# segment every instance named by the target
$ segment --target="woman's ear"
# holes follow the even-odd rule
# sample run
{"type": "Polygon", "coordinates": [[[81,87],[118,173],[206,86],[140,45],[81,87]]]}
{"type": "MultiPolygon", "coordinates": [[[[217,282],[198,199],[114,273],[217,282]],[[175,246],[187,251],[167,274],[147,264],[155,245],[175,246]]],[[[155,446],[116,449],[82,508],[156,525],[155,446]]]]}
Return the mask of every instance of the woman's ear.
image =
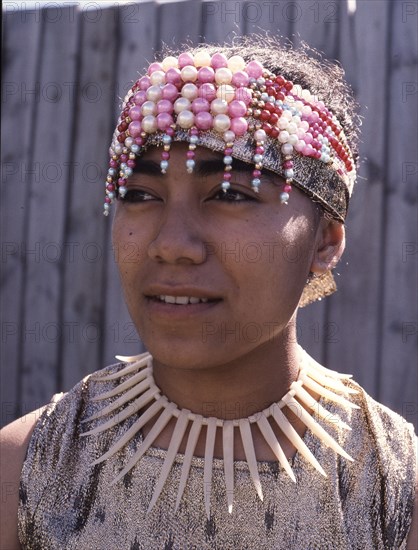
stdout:
{"type": "Polygon", "coordinates": [[[325,218],[321,218],[317,231],[315,243],[315,249],[310,270],[311,272],[319,274],[325,273],[336,266],[343,253],[345,246],[345,228],[343,224],[334,220],[329,220],[325,218]]]}

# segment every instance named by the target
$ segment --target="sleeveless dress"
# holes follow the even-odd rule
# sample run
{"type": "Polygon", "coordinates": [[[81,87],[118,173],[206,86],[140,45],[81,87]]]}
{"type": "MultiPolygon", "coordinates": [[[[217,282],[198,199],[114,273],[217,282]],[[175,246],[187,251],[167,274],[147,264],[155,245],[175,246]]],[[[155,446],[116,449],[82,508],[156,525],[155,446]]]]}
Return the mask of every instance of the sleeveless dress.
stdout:
{"type": "MultiPolygon", "coordinates": [[[[178,511],[174,512],[183,456],[178,453],[160,498],[148,515],[147,510],[166,454],[164,450],[151,447],[130,472],[115,485],[109,485],[134,453],[142,438],[141,434],[107,460],[95,466],[90,465],[124,434],[136,419],[134,415],[97,436],[79,437],[92,425],[81,422],[102,408],[102,404],[92,401],[95,396],[116,386],[116,381],[97,382],[94,374],[88,376],[67,393],[56,395],[38,420],[30,441],[21,476],[18,530],[22,548],[30,550],[108,550],[176,549],[268,550],[404,549],[411,525],[416,471],[416,450],[413,427],[397,414],[372,399],[362,388],[352,381],[344,382],[358,391],[350,400],[361,407],[355,410],[322,398],[320,402],[332,415],[336,414],[353,429],[348,431],[332,423],[317,420],[356,461],[350,462],[339,456],[307,430],[302,439],[327,473],[327,478],[322,477],[298,452],[290,462],[297,480],[296,485],[276,462],[257,462],[264,495],[263,503],[256,495],[246,461],[234,461],[234,507],[231,515],[227,510],[223,460],[214,458],[210,517],[205,516],[203,474],[204,459],[193,457],[188,481],[178,511]]],[[[98,372],[109,374],[119,371],[125,365],[117,364],[98,372]]]]}

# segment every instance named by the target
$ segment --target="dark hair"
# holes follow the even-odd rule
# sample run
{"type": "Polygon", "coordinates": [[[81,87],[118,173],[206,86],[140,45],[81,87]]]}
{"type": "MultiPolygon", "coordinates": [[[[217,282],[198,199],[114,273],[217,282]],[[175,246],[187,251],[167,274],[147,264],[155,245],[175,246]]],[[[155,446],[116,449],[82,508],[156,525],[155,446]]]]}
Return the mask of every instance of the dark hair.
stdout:
{"type": "MultiPolygon", "coordinates": [[[[231,45],[209,45],[205,44],[189,49],[192,54],[204,49],[211,54],[218,52],[223,53],[229,57],[233,55],[240,55],[246,60],[256,59],[275,74],[280,74],[287,79],[308,89],[321,100],[338,119],[342,126],[355,161],[358,162],[358,139],[361,119],[358,113],[358,105],[353,95],[352,89],[345,80],[343,68],[335,62],[331,62],[322,58],[320,53],[303,42],[296,50],[289,42],[282,43],[281,39],[267,35],[252,34],[244,37],[236,37],[231,45]]],[[[182,51],[188,50],[186,46],[182,51]]]]}

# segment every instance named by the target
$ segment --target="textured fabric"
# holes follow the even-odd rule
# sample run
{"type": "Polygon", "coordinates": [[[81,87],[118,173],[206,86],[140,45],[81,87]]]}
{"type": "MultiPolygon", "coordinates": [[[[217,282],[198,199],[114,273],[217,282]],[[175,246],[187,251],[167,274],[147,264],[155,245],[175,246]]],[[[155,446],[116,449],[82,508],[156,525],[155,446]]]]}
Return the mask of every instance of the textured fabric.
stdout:
{"type": "MultiPolygon", "coordinates": [[[[38,421],[31,439],[21,477],[19,516],[19,535],[23,549],[122,550],[157,549],[284,549],[288,550],[325,549],[392,549],[405,548],[412,517],[416,465],[412,425],[371,398],[353,382],[348,383],[361,391],[350,399],[360,405],[361,410],[353,410],[321,400],[331,415],[336,413],[353,428],[351,432],[319,421],[356,461],[350,463],[325,446],[308,430],[303,439],[328,474],[325,479],[297,453],[291,463],[297,479],[296,485],[276,463],[258,462],[264,497],[263,503],[257,497],[245,462],[235,461],[234,511],[230,516],[227,510],[222,460],[215,460],[213,476],[210,520],[206,518],[203,497],[203,460],[194,457],[188,483],[178,513],[174,512],[183,455],[178,455],[164,490],[151,513],[146,513],[165,455],[164,451],[152,447],[122,481],[110,488],[109,483],[134,453],[140,437],[107,461],[94,467],[89,465],[107,450],[129,427],[135,419],[135,415],[99,436],[80,438],[79,434],[87,429],[81,420],[93,414],[104,405],[90,401],[92,397],[114,386],[115,382],[96,383],[94,375],[86,378],[66,394],[57,396],[38,421]]],[[[109,373],[121,369],[121,364],[105,369],[109,373]]]]}

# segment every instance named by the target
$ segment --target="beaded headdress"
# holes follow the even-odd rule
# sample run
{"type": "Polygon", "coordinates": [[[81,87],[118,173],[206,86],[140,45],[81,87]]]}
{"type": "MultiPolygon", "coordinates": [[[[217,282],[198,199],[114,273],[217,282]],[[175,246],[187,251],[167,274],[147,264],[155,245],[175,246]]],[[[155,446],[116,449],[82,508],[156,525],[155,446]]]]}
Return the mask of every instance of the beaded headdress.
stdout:
{"type": "MultiPolygon", "coordinates": [[[[286,180],[280,192],[280,201],[287,205],[293,185],[309,195],[312,200],[321,204],[326,214],[343,223],[356,176],[355,162],[340,122],[321,100],[308,90],[279,74],[274,74],[256,59],[246,60],[238,55],[227,56],[220,52],[211,54],[203,48],[194,53],[181,53],[178,57],[168,56],[161,62],[151,63],[146,74],[136,81],[125,98],[110,149],[110,160],[106,184],[104,214],[108,215],[111,203],[118,197],[123,198],[127,191],[127,178],[133,173],[137,157],[151,145],[162,146],[161,171],[165,173],[169,170],[170,148],[173,141],[189,142],[185,167],[188,172],[193,172],[196,145],[223,152],[224,171],[221,187],[226,193],[229,189],[234,158],[253,164],[251,186],[256,193],[261,185],[261,172],[263,168],[276,173],[286,180]]],[[[331,271],[308,281],[300,302],[301,306],[332,293],[336,288],[331,271]]]]}

